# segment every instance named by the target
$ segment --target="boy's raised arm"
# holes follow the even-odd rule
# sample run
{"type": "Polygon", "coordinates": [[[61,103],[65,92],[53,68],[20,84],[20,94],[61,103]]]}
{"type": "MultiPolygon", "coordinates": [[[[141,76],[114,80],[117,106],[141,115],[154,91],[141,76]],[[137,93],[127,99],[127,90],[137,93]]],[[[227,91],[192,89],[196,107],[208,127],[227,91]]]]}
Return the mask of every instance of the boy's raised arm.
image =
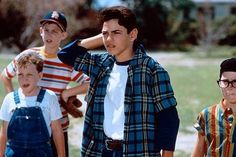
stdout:
{"type": "Polygon", "coordinates": [[[98,34],[98,35],[84,39],[82,39],[79,43],[78,41],[78,46],[81,46],[87,49],[94,49],[99,47],[103,45],[102,36],[102,34],[98,34]]]}

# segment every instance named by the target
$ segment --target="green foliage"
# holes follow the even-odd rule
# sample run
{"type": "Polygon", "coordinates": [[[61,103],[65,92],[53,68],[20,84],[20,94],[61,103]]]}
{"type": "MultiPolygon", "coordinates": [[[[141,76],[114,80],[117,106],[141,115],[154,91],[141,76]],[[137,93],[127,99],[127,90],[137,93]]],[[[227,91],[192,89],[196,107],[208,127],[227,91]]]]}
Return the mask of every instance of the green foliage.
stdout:
{"type": "Polygon", "coordinates": [[[20,39],[20,35],[24,30],[26,23],[26,18],[23,13],[26,8],[23,4],[22,6],[20,1],[12,1],[6,2],[2,1],[0,5],[0,21],[2,21],[0,27],[0,40],[5,42],[7,44],[15,43],[15,44],[21,48],[22,48],[22,46],[19,41],[20,39]]]}
{"type": "Polygon", "coordinates": [[[162,45],[169,45],[174,44],[178,46],[180,51],[182,50],[180,46],[183,45],[185,46],[186,42],[192,43],[196,43],[196,41],[192,31],[193,29],[192,25],[187,13],[194,7],[194,3],[190,0],[150,0],[132,1],[132,3],[126,0],[122,0],[127,2],[134,11],[137,16],[140,29],[140,37],[146,46],[150,48],[156,48],[162,45]]]}
{"type": "Polygon", "coordinates": [[[218,39],[216,41],[220,43],[218,44],[225,45],[232,45],[236,46],[236,17],[234,16],[230,16],[214,21],[213,26],[213,32],[216,37],[214,38],[218,39]]]}
{"type": "MultiPolygon", "coordinates": [[[[0,7],[0,20],[2,21],[0,27],[0,44],[17,47],[21,51],[28,47],[41,46],[42,43],[39,32],[40,23],[39,22],[42,18],[47,12],[55,10],[59,11],[64,12],[67,18],[68,24],[68,29],[69,37],[65,43],[72,40],[72,38],[78,38],[78,34],[83,30],[91,27],[97,31],[96,12],[90,8],[94,0],[86,0],[82,1],[78,0],[59,0],[55,1],[47,0],[42,1],[20,0],[1,0],[0,7]]],[[[92,29],[88,29],[88,31],[83,31],[86,36],[90,36],[92,35],[87,33],[92,29]]],[[[98,32],[93,30],[94,34],[98,32]]]]}

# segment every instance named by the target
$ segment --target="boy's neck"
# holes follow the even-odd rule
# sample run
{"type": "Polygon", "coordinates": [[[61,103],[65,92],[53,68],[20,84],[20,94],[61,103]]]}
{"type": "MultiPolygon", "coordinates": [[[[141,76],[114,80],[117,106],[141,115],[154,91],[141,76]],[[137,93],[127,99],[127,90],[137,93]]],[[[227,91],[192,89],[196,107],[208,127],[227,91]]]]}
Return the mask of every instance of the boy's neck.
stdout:
{"type": "Polygon", "coordinates": [[[59,50],[59,48],[53,48],[55,49],[45,47],[44,45],[40,52],[41,54],[47,58],[53,58],[57,57],[57,53],[59,50]]]}
{"type": "Polygon", "coordinates": [[[128,52],[123,52],[123,55],[121,56],[115,56],[118,63],[119,62],[125,62],[131,60],[134,56],[135,52],[133,51],[126,51],[128,52]]]}
{"type": "Polygon", "coordinates": [[[232,110],[234,115],[236,115],[236,104],[231,104],[230,107],[232,110]]]}
{"type": "Polygon", "coordinates": [[[40,90],[40,87],[35,87],[37,88],[30,90],[32,91],[25,91],[22,89],[21,89],[23,94],[27,97],[28,96],[37,96],[40,90]]]}
{"type": "Polygon", "coordinates": [[[224,102],[227,108],[231,108],[233,112],[234,115],[236,115],[236,102],[229,102],[225,100],[224,101],[224,102]]]}
{"type": "Polygon", "coordinates": [[[59,52],[59,47],[52,48],[44,46],[44,52],[47,54],[51,54],[49,55],[53,54],[57,54],[58,50],[59,52]]]}

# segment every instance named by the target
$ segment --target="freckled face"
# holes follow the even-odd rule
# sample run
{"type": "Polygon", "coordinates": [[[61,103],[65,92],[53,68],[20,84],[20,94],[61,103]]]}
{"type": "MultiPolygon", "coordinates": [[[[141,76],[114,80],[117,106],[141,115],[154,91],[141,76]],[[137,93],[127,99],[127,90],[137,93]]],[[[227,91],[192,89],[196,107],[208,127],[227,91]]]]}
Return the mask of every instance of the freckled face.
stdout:
{"type": "Polygon", "coordinates": [[[38,82],[41,78],[42,77],[42,73],[40,73],[36,70],[36,66],[32,64],[28,63],[25,67],[18,67],[17,70],[17,77],[19,85],[23,92],[26,96],[31,96],[36,94],[38,90],[38,82]]]}
{"type": "Polygon", "coordinates": [[[40,29],[40,34],[44,43],[45,46],[51,48],[56,48],[54,47],[58,48],[60,45],[61,41],[65,39],[67,36],[66,32],[62,32],[60,28],[54,23],[47,23],[43,25],[40,29]]]}

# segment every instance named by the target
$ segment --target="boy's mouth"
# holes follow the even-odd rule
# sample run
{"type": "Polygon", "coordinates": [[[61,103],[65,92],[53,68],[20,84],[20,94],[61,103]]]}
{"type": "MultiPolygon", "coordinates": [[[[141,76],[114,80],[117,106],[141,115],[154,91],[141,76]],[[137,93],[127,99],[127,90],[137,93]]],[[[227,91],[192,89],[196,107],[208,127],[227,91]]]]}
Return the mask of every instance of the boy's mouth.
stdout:
{"type": "Polygon", "coordinates": [[[49,39],[46,40],[47,43],[51,43],[53,41],[49,39]]]}
{"type": "Polygon", "coordinates": [[[107,48],[115,48],[115,45],[113,45],[109,44],[108,46],[107,44],[107,48]]]}
{"type": "Polygon", "coordinates": [[[24,83],[23,88],[25,88],[29,87],[29,84],[25,84],[24,83]]]}

